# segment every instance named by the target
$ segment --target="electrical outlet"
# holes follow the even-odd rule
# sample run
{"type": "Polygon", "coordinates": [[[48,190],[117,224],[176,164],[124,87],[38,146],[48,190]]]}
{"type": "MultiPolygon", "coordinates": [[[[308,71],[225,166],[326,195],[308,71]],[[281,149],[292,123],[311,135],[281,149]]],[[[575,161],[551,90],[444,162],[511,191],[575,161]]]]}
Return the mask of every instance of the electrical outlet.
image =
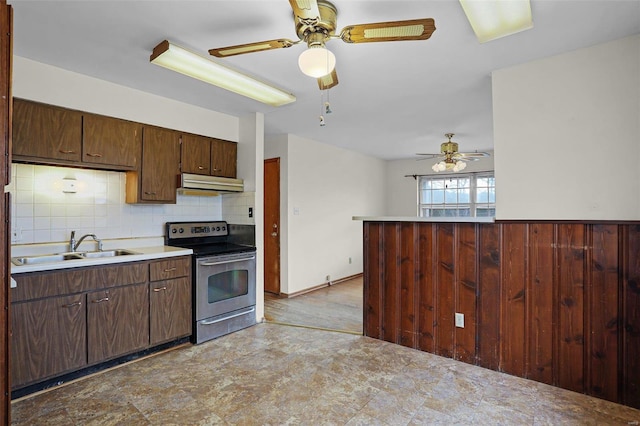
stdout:
{"type": "Polygon", "coordinates": [[[460,313],[455,313],[455,326],[459,328],[464,328],[464,314],[460,313]]]}
{"type": "Polygon", "coordinates": [[[21,241],[22,239],[22,230],[20,229],[12,229],[11,232],[11,243],[16,243],[21,241]]]}
{"type": "Polygon", "coordinates": [[[352,259],[353,258],[349,257],[348,262],[350,264],[352,264],[352,259]]]}
{"type": "Polygon", "coordinates": [[[326,276],[326,281],[330,283],[331,281],[331,276],[329,275],[326,276]]]}
{"type": "Polygon", "coordinates": [[[250,207],[248,209],[248,217],[251,218],[253,217],[253,209],[254,208],[250,207]]]}

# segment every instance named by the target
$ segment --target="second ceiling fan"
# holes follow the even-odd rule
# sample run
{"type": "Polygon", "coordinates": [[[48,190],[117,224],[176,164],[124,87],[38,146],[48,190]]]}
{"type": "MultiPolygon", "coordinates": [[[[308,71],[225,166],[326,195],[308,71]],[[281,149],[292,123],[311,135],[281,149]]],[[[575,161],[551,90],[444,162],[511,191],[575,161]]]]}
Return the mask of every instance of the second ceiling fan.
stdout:
{"type": "Polygon", "coordinates": [[[436,29],[434,20],[430,18],[351,25],[344,27],[339,34],[335,34],[337,19],[337,9],[331,2],[324,0],[289,0],[293,11],[295,27],[299,40],[295,41],[287,39],[276,39],[211,49],[208,51],[211,55],[221,58],[242,54],[289,47],[303,42],[307,43],[308,49],[299,56],[299,66],[304,73],[317,79],[320,90],[325,90],[338,85],[338,78],[335,69],[335,55],[325,48],[325,43],[333,38],[339,38],[348,43],[358,43],[392,41],[425,40],[429,38],[436,29]]]}

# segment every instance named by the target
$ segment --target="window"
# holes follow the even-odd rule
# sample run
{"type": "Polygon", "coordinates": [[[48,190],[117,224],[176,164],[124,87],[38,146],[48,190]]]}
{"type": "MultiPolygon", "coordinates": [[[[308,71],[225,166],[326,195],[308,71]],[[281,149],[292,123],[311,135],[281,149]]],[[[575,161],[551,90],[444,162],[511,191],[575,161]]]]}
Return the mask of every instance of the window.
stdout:
{"type": "Polygon", "coordinates": [[[495,217],[495,179],[493,173],[472,173],[441,176],[432,175],[426,176],[420,176],[418,182],[418,213],[420,217],[495,217]]]}

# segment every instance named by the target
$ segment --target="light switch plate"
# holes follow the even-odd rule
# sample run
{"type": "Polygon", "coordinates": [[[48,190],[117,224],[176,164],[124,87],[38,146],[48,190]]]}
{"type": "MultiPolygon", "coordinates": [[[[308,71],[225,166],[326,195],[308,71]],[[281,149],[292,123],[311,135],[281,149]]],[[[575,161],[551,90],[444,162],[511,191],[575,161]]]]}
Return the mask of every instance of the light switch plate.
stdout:
{"type": "Polygon", "coordinates": [[[464,328],[464,314],[460,313],[455,313],[455,326],[459,328],[464,328]]]}

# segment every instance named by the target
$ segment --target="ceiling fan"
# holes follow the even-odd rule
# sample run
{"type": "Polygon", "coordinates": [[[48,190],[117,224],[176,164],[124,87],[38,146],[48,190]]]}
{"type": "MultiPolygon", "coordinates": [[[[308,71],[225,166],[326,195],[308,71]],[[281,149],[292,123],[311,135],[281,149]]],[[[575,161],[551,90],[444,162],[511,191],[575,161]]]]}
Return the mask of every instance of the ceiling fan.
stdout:
{"type": "Polygon", "coordinates": [[[348,43],[358,43],[392,41],[419,40],[427,40],[436,29],[434,20],[430,18],[351,25],[345,27],[336,35],[337,8],[330,2],[325,0],[289,0],[293,11],[295,27],[299,40],[276,39],[212,49],[208,50],[211,55],[221,58],[242,54],[290,47],[304,41],[309,48],[299,56],[299,66],[304,73],[317,79],[320,90],[326,90],[339,84],[335,69],[335,55],[325,48],[325,43],[333,38],[339,38],[348,43]]]}
{"type": "Polygon", "coordinates": [[[452,171],[457,172],[463,170],[466,166],[466,161],[476,161],[483,157],[488,157],[490,153],[484,152],[458,152],[458,144],[450,139],[454,136],[454,133],[446,133],[445,135],[448,139],[448,141],[441,144],[441,152],[438,154],[417,153],[416,155],[424,156],[426,157],[421,159],[441,158],[442,160],[432,166],[432,168],[435,172],[446,171],[452,171]]]}

